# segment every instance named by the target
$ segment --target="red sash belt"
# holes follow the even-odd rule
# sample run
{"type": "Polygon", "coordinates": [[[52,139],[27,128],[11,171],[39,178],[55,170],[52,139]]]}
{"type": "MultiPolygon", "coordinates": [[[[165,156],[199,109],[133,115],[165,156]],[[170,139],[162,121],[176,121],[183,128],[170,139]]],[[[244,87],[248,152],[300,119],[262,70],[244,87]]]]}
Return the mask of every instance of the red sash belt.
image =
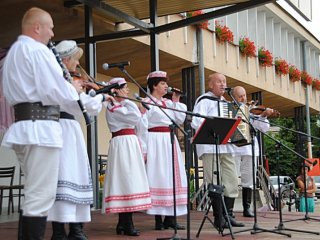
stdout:
{"type": "Polygon", "coordinates": [[[122,129],[116,132],[112,132],[112,138],[119,136],[126,135],[134,135],[136,134],[134,129],[122,129]]]}
{"type": "Polygon", "coordinates": [[[170,132],[170,128],[169,127],[161,126],[162,127],[157,127],[149,128],[148,131],[151,132],[170,132]]]}

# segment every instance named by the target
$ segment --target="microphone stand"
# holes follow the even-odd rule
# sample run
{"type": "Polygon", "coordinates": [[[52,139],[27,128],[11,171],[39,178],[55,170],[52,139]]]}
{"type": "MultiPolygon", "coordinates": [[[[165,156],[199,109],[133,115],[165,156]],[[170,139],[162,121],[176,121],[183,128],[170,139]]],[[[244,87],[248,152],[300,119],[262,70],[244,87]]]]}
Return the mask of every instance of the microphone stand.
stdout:
{"type": "MultiPolygon", "coordinates": [[[[282,220],[281,202],[281,198],[280,196],[281,192],[280,185],[280,176],[279,157],[280,147],[282,146],[296,155],[303,159],[303,163],[304,165],[304,161],[308,161],[305,157],[301,155],[276,139],[269,135],[270,134],[263,133],[264,135],[273,140],[276,144],[275,146],[277,151],[277,158],[278,178],[278,192],[279,190],[278,197],[278,203],[279,211],[280,221],[277,227],[275,227],[279,230],[283,230],[299,232],[320,235],[320,233],[319,232],[315,232],[302,230],[292,229],[284,227],[284,222],[288,222],[300,220],[304,220],[303,221],[312,219],[320,221],[319,220],[319,219],[310,218],[308,215],[307,202],[305,198],[306,203],[306,213],[304,218],[291,220],[283,221],[282,220]]],[[[304,178],[304,185],[306,186],[306,182],[306,178],[304,178]]],[[[305,192],[304,190],[305,197],[306,199],[306,187],[305,188],[305,192]]]]}
{"type": "MultiPolygon", "coordinates": [[[[290,222],[299,220],[303,220],[304,221],[313,219],[314,220],[320,221],[319,219],[311,218],[308,215],[308,210],[306,191],[306,187],[305,187],[304,192],[305,196],[306,208],[306,213],[304,218],[300,219],[289,220],[283,221],[282,218],[281,196],[280,179],[280,162],[279,164],[280,147],[282,146],[296,155],[303,159],[303,165],[305,161],[309,163],[309,165],[313,163],[310,161],[305,157],[301,155],[284,144],[279,141],[268,134],[262,132],[262,135],[263,134],[275,142],[276,151],[277,155],[276,158],[277,162],[278,190],[279,191],[278,196],[279,219],[279,223],[275,230],[279,231],[283,230],[307,233],[319,235],[320,233],[316,232],[300,230],[295,229],[285,228],[283,223],[286,222],[290,222]]],[[[310,135],[300,132],[286,128],[286,129],[303,135],[310,136],[310,135]]],[[[236,102],[233,96],[228,93],[235,103],[237,103],[236,102]]],[[[304,178],[304,186],[307,186],[306,185],[306,178],[304,178]]],[[[291,233],[287,236],[291,237],[291,233]]],[[[256,119],[254,119],[260,121],[262,120],[256,119]]],[[[276,232],[282,234],[284,234],[280,232],[276,232]]],[[[305,168],[304,170],[304,175],[305,173],[305,168]]]]}
{"type": "MultiPolygon", "coordinates": [[[[162,109],[168,109],[174,111],[181,112],[191,116],[200,117],[206,119],[215,119],[220,117],[214,117],[206,116],[196,113],[188,111],[178,110],[180,109],[175,109],[163,106],[157,104],[144,102],[140,100],[136,99],[132,99],[132,98],[119,95],[116,95],[117,97],[127,99],[135,102],[142,103],[149,105],[156,106],[162,109]]],[[[190,169],[189,170],[190,166],[188,159],[186,161],[186,166],[188,174],[187,176],[188,184],[188,205],[187,232],[187,239],[190,239],[190,203],[189,199],[190,195],[190,187],[189,189],[190,181],[190,173],[189,175],[190,169]]],[[[229,228],[232,238],[233,239],[234,239],[232,233],[231,225],[228,217],[229,227],[229,228]]],[[[213,224],[211,220],[207,217],[206,217],[211,223],[212,224],[213,224]]],[[[201,230],[200,228],[197,235],[199,235],[201,230]]],[[[204,217],[202,224],[200,225],[203,225],[205,218],[204,217]]],[[[175,240],[180,238],[170,238],[175,240]]],[[[225,205],[223,203],[223,205],[225,209],[225,205]]],[[[187,153],[186,156],[188,155],[187,153]]],[[[210,207],[208,210],[209,211],[210,207]]]]}
{"type": "MultiPolygon", "coordinates": [[[[299,219],[290,220],[282,221],[281,200],[280,176],[279,158],[280,152],[280,147],[283,146],[288,150],[295,154],[297,156],[303,159],[303,165],[305,161],[306,162],[312,165],[313,163],[308,159],[279,141],[275,139],[266,133],[262,133],[271,139],[275,142],[276,142],[275,146],[276,150],[277,169],[278,180],[277,178],[278,184],[278,192],[279,190],[278,197],[278,203],[280,219],[280,222],[278,226],[278,229],[283,230],[287,230],[292,231],[309,233],[319,235],[319,232],[301,231],[303,230],[289,229],[284,227],[283,222],[289,222],[301,220],[303,221],[310,220],[320,221],[320,219],[315,218],[311,218],[308,214],[308,208],[306,182],[306,178],[303,179],[304,185],[305,186],[304,193],[306,208],[306,212],[304,217],[299,219]]],[[[277,127],[279,127],[289,131],[319,140],[320,140],[320,138],[298,131],[280,126],[277,127]]],[[[305,176],[305,169],[303,169],[303,173],[305,176]]],[[[257,120],[260,121],[262,120],[257,120]]]]}
{"type": "MultiPolygon", "coordinates": [[[[172,124],[169,125],[172,150],[172,168],[173,190],[173,197],[174,223],[175,225],[174,230],[174,234],[172,237],[166,238],[157,238],[160,239],[166,239],[179,240],[184,239],[180,237],[177,232],[176,209],[176,193],[175,176],[175,172],[174,151],[174,129],[177,128],[183,133],[186,138],[188,136],[186,132],[165,112],[162,108],[159,108],[166,117],[170,120],[172,124]]],[[[124,66],[119,66],[119,69],[143,92],[151,99],[153,103],[158,105],[151,95],[147,93],[135,79],[125,70],[124,66]]],[[[190,217],[189,207],[190,203],[189,200],[188,200],[187,205],[187,209],[188,221],[190,217]]],[[[189,183],[189,179],[187,179],[187,189],[188,193],[187,199],[190,199],[189,198],[189,190],[190,192],[189,183]]],[[[188,233],[189,240],[190,238],[190,229],[187,229],[188,233]]],[[[188,171],[190,171],[189,168],[188,171]]]]}
{"type": "MultiPolygon", "coordinates": [[[[310,137],[311,139],[320,140],[320,138],[315,136],[310,135],[306,133],[299,131],[293,129],[287,128],[283,126],[278,125],[270,122],[269,124],[283,129],[297,134],[302,135],[306,137],[310,137]]],[[[263,121],[259,119],[253,118],[254,120],[263,122],[263,121]]]]}
{"type": "MultiPolygon", "coordinates": [[[[206,116],[196,113],[187,111],[183,111],[178,109],[174,109],[167,107],[162,106],[157,104],[144,102],[140,100],[118,95],[115,95],[115,96],[126,99],[141,103],[143,103],[147,105],[151,105],[159,107],[159,108],[168,109],[179,112],[185,113],[185,114],[206,119],[217,119],[220,117],[214,117],[206,116]]],[[[217,169],[216,173],[217,175],[217,184],[220,185],[219,167],[218,152],[218,141],[219,143],[218,136],[214,133],[213,132],[214,144],[216,147],[216,153],[217,163],[216,161],[217,169]]],[[[201,224],[197,234],[196,237],[199,237],[202,227],[206,219],[208,219],[212,225],[216,228],[214,224],[210,218],[208,217],[208,213],[212,204],[212,202],[210,206],[207,210],[201,224]]],[[[232,239],[234,239],[234,238],[230,221],[228,215],[227,216],[228,226],[232,239]]],[[[220,196],[224,210],[227,212],[225,204],[222,195],[220,195],[220,196]]],[[[221,232],[222,236],[224,236],[223,232],[218,229],[217,229],[220,234],[221,232]]],[[[190,219],[188,219],[188,224],[190,230],[190,219]]],[[[188,165],[187,164],[187,169],[189,169],[189,165],[187,160],[186,162],[188,165]]],[[[188,196],[190,196],[189,191],[188,192],[188,196]]],[[[215,161],[212,161],[212,165],[213,163],[215,161]]]]}
{"type": "Polygon", "coordinates": [[[253,187],[253,196],[254,216],[254,223],[252,228],[251,229],[241,230],[233,233],[239,233],[249,231],[251,231],[251,234],[254,234],[264,232],[268,232],[283,235],[290,237],[292,236],[289,234],[283,233],[276,230],[270,230],[259,227],[257,221],[257,217],[256,196],[256,182],[255,165],[256,161],[255,156],[255,140],[257,133],[257,131],[250,121],[250,119],[245,114],[241,108],[239,104],[231,93],[231,89],[229,90],[228,88],[227,92],[228,94],[232,99],[233,101],[236,106],[240,111],[244,117],[246,122],[249,126],[250,127],[251,141],[252,161],[252,167],[253,187]]]}

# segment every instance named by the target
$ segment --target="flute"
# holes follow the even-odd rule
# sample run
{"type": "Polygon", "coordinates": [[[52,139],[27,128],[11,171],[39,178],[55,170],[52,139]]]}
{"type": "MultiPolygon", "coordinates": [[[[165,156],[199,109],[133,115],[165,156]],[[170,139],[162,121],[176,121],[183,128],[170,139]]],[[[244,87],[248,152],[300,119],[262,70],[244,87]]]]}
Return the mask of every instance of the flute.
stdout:
{"type": "MultiPolygon", "coordinates": [[[[50,40],[48,44],[49,49],[53,52],[56,58],[56,59],[63,71],[63,75],[67,82],[68,81],[70,83],[72,82],[72,78],[69,71],[68,70],[62,60],[55,47],[55,46],[51,40],[50,40]]],[[[88,114],[86,109],[80,99],[77,101],[80,108],[83,114],[86,124],[86,125],[90,125],[91,122],[89,114],[88,114]]]]}

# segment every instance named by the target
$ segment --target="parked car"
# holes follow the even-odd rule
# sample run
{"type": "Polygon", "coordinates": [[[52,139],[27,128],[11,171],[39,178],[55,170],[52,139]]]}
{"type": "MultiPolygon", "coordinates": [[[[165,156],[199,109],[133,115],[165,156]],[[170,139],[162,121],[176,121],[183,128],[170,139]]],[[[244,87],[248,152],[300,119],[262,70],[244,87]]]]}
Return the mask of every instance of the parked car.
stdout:
{"type": "MultiPolygon", "coordinates": [[[[281,192],[285,191],[285,190],[294,188],[295,184],[295,182],[290,178],[292,177],[286,176],[279,176],[280,180],[280,184],[281,192]]],[[[278,176],[270,176],[269,178],[272,185],[276,192],[278,192],[278,176]]]]}
{"type": "Polygon", "coordinates": [[[314,176],[315,184],[317,188],[315,195],[317,198],[320,198],[320,176],[314,176]]]}
{"type": "MultiPolygon", "coordinates": [[[[283,205],[282,206],[288,205],[289,212],[290,210],[291,212],[291,208],[295,206],[295,208],[297,208],[296,201],[297,203],[298,196],[295,190],[295,182],[288,176],[279,176],[280,180],[280,187],[281,191],[280,195],[281,201],[283,205]]],[[[269,176],[270,183],[275,192],[271,192],[271,185],[270,188],[270,192],[274,202],[274,208],[278,210],[278,197],[279,193],[278,188],[278,176],[269,176]]]]}

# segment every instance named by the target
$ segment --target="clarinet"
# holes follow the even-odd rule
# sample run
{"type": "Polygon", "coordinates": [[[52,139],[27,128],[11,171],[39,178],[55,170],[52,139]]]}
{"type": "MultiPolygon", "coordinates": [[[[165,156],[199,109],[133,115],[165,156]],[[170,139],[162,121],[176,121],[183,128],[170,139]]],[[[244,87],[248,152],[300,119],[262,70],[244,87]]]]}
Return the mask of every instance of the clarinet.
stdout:
{"type": "MultiPolygon", "coordinates": [[[[72,82],[72,78],[69,71],[68,70],[63,62],[52,41],[50,40],[48,44],[49,49],[52,50],[53,54],[55,55],[56,59],[63,71],[63,75],[67,82],[68,81],[70,83],[72,82]]],[[[83,114],[86,124],[86,125],[90,125],[91,122],[89,114],[88,114],[86,109],[80,99],[77,101],[80,108],[83,114]]]]}

